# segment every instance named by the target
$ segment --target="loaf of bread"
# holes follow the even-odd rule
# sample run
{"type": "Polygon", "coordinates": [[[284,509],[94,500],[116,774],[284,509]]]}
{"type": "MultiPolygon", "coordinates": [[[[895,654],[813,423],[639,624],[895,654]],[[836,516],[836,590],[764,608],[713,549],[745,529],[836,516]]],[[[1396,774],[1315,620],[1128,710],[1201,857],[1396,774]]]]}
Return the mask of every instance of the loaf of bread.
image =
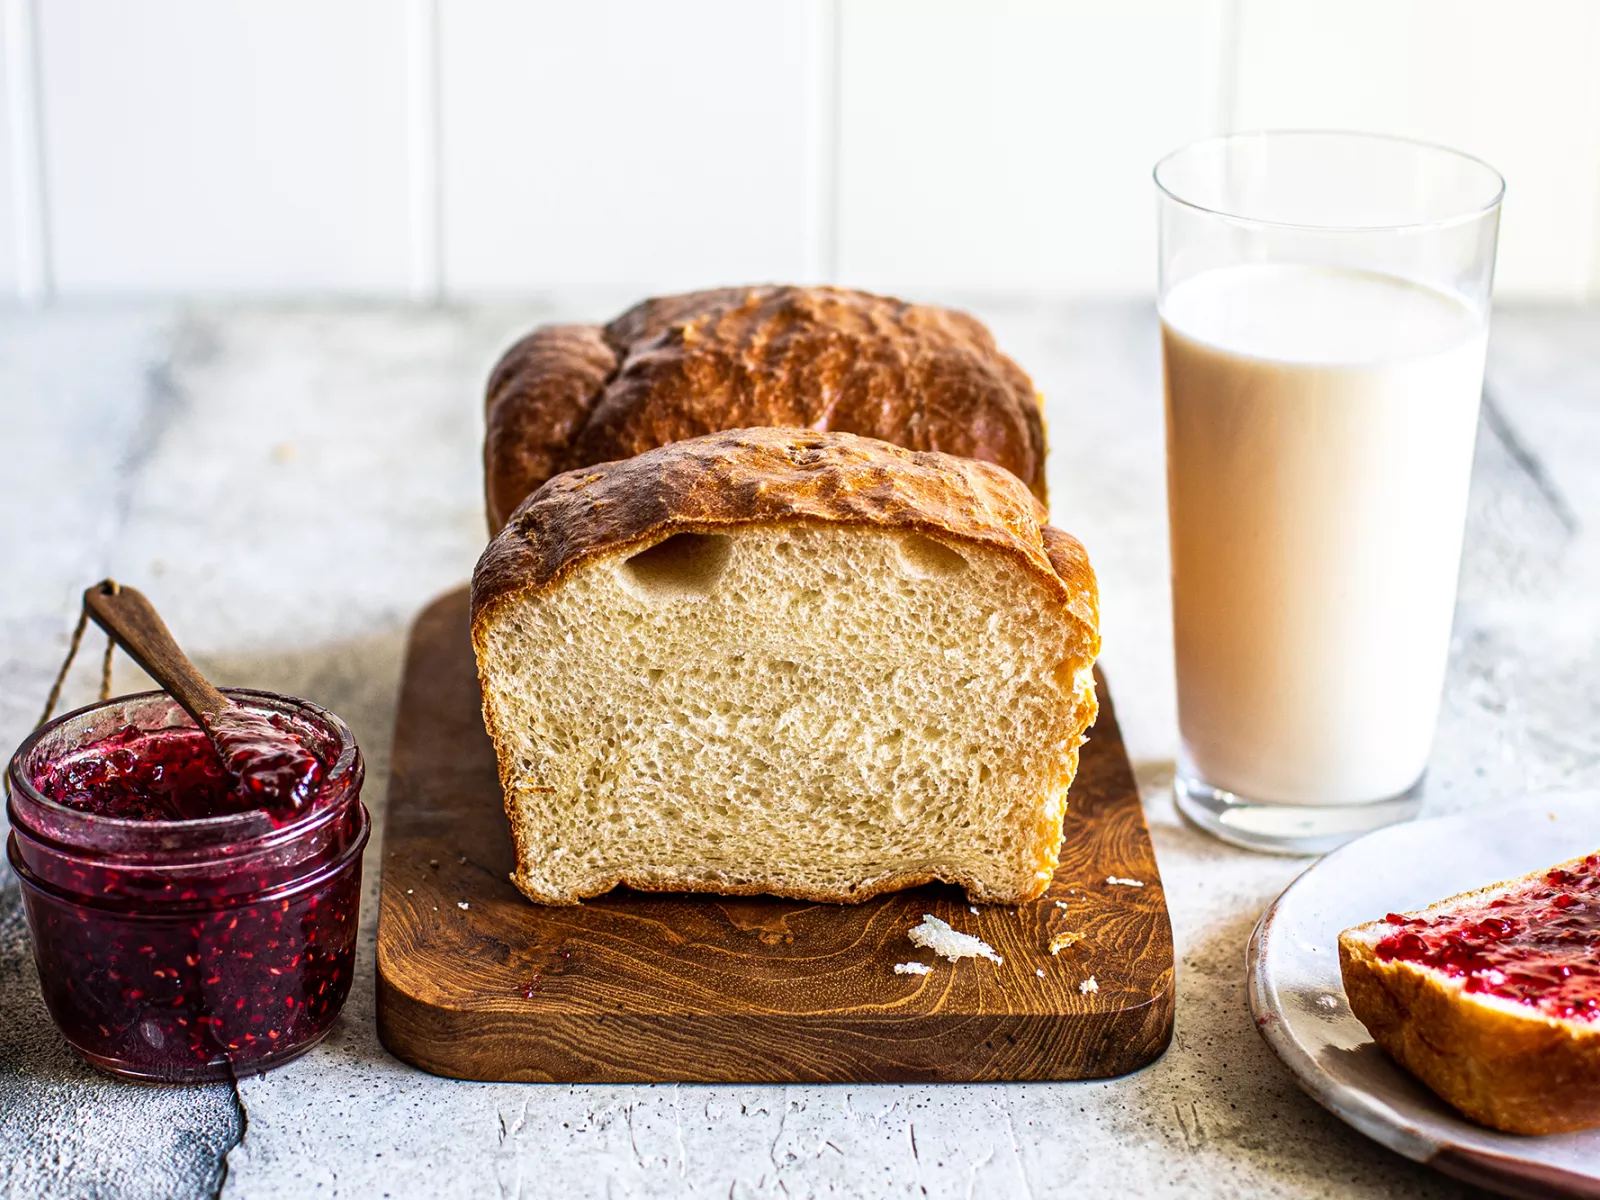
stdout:
{"type": "Polygon", "coordinates": [[[1566,1132],[1600,1125],[1600,853],[1440,902],[1420,912],[1397,914],[1343,932],[1339,939],[1340,966],[1350,1006],[1381,1048],[1452,1106],[1479,1124],[1520,1135],[1566,1132]]]}
{"type": "Polygon", "coordinates": [[[1092,668],[1098,649],[1096,583],[1081,545],[1044,522],[1044,509],[1015,476],[991,464],[846,434],[758,428],[710,435],[555,477],[528,499],[487,547],[473,576],[472,635],[518,861],[513,882],[534,901],[569,904],[620,885],[851,902],[936,879],[961,884],[975,901],[1019,902],[1039,895],[1052,875],[1080,744],[1097,711],[1092,668]]]}
{"type": "Polygon", "coordinates": [[[486,497],[491,532],[497,531],[515,507],[549,478],[564,470],[620,459],[676,441],[723,430],[770,425],[852,432],[917,450],[935,450],[981,459],[1007,468],[1044,500],[1044,434],[1033,384],[1016,364],[998,351],[986,327],[966,314],[837,288],[770,286],[707,291],[645,301],[606,325],[562,325],[539,328],[510,348],[493,371],[487,388],[486,497]]]}

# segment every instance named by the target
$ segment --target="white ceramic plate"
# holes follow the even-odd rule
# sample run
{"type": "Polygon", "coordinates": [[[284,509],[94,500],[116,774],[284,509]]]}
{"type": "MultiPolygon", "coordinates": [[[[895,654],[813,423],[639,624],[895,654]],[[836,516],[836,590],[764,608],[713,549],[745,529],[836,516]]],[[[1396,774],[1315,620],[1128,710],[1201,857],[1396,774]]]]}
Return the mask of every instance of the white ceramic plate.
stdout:
{"type": "Polygon", "coordinates": [[[1342,987],[1337,954],[1337,933],[1392,911],[1404,911],[1600,849],[1600,794],[1588,794],[1388,827],[1353,842],[1310,867],[1265,911],[1252,937],[1248,956],[1250,1010],[1263,1037],[1313,1097],[1356,1129],[1405,1156],[1481,1186],[1522,1197],[1574,1196],[1600,1199],[1600,1131],[1533,1138],[1499,1133],[1467,1122],[1386,1057],[1349,1010],[1342,987]]]}

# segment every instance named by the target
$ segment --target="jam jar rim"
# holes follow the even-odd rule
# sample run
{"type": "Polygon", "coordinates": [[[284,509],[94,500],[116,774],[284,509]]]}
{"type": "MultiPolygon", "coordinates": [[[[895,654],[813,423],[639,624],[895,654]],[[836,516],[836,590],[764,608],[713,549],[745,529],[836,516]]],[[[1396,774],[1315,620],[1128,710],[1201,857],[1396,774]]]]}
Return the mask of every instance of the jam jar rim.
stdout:
{"type": "Polygon", "coordinates": [[[230,687],[218,689],[229,698],[267,702],[260,707],[309,718],[324,729],[339,750],[317,787],[317,796],[304,814],[262,830],[265,809],[257,808],[214,816],[175,820],[150,820],[91,813],[65,805],[39,791],[22,767],[42,740],[69,722],[112,706],[164,701],[181,711],[171,694],[159,689],[119,696],[88,704],[54,718],[25,737],[12,756],[5,773],[9,794],[8,815],[13,828],[57,852],[108,863],[136,854],[145,870],[188,864],[194,854],[236,857],[260,852],[311,834],[339,817],[364,781],[364,762],[352,730],[336,714],[310,700],[260,689],[230,687]],[[129,838],[148,838],[150,846],[100,847],[91,838],[66,840],[39,827],[18,804],[19,794],[31,806],[71,827],[91,827],[129,838]],[[324,792],[341,792],[336,803],[320,805],[316,802],[324,792]],[[162,838],[178,841],[180,845],[157,845],[162,838]]]}

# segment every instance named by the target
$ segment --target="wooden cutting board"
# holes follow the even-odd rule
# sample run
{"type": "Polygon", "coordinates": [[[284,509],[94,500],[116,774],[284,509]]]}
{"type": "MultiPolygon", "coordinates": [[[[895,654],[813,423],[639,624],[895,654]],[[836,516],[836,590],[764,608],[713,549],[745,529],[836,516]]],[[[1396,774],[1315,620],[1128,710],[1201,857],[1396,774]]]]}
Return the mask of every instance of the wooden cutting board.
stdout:
{"type": "Polygon", "coordinates": [[[619,892],[570,908],[530,904],[508,882],[514,861],[491,744],[482,726],[464,590],[443,597],[421,612],[412,633],[395,736],[385,838],[378,948],[378,1029],[390,1052],[434,1074],[477,1080],[778,1082],[1063,1080],[1113,1076],[1144,1066],[1163,1053],[1173,1030],[1173,947],[1169,917],[1135,783],[1103,679],[1100,714],[1071,792],[1061,864],[1045,897],[1024,906],[979,906],[975,914],[958,888],[929,885],[848,907],[773,899],[619,892]],[[948,962],[912,945],[905,933],[928,912],[986,940],[1005,960],[948,962]],[[1063,931],[1082,935],[1079,944],[1052,957],[1047,943],[1063,931]],[[895,974],[894,963],[934,962],[929,975],[895,974]]]}

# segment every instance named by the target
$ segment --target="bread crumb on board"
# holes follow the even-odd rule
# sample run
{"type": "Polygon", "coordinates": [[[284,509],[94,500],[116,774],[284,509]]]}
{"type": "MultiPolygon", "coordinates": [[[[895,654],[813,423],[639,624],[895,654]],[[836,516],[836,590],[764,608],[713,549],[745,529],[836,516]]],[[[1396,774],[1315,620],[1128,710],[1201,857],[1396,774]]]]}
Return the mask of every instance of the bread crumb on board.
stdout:
{"type": "Polygon", "coordinates": [[[1066,931],[1052,936],[1048,944],[1049,952],[1053,955],[1058,955],[1062,949],[1069,949],[1076,945],[1082,939],[1082,935],[1076,932],[1066,931]]]}
{"type": "Polygon", "coordinates": [[[969,905],[969,912],[975,915],[979,915],[979,909],[974,905],[969,905]]]}
{"type": "Polygon", "coordinates": [[[1003,959],[986,943],[977,937],[956,931],[947,923],[930,914],[924,914],[922,922],[908,931],[908,938],[916,945],[929,949],[953,962],[970,957],[984,957],[997,964],[1003,964],[1003,959]]]}
{"type": "Polygon", "coordinates": [[[1043,978],[1045,975],[1045,971],[1041,968],[1036,968],[1035,973],[1037,977],[1043,978]]]}
{"type": "Polygon", "coordinates": [[[1092,975],[1090,977],[1079,984],[1080,993],[1085,994],[1095,993],[1099,991],[1099,986],[1096,977],[1092,975]]]}
{"type": "Polygon", "coordinates": [[[1105,882],[1110,885],[1137,887],[1141,888],[1145,886],[1144,882],[1139,880],[1113,876],[1108,876],[1105,882]]]}
{"type": "Polygon", "coordinates": [[[914,961],[895,964],[894,968],[895,974],[926,975],[931,973],[932,969],[930,965],[914,961]]]}
{"type": "Polygon", "coordinates": [[[470,908],[469,902],[463,901],[458,902],[458,908],[465,910],[470,908]]]}

